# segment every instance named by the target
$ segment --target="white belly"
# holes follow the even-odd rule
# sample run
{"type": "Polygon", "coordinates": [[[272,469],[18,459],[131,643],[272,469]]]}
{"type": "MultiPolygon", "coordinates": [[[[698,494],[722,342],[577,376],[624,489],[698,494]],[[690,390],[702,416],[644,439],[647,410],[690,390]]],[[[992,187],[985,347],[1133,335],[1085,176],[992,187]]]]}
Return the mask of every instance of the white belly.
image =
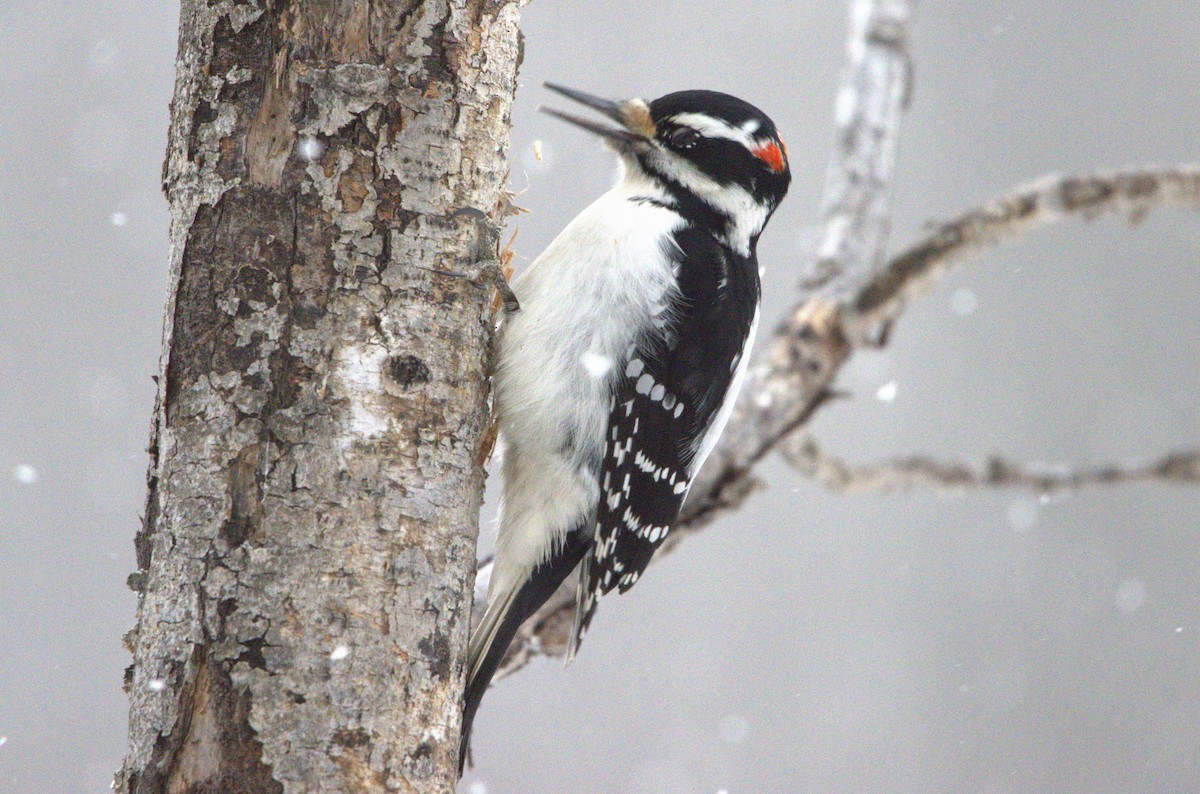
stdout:
{"type": "Polygon", "coordinates": [[[619,186],[582,212],[512,284],[522,308],[506,319],[499,336],[495,396],[504,449],[504,501],[491,592],[505,586],[502,580],[547,558],[553,543],[594,510],[598,496],[597,478],[581,469],[588,460],[600,465],[613,382],[640,328],[647,328],[673,285],[673,273],[663,249],[683,220],[674,212],[660,207],[627,201],[631,188],[619,186]],[[512,571],[500,570],[501,560],[512,571]]]}

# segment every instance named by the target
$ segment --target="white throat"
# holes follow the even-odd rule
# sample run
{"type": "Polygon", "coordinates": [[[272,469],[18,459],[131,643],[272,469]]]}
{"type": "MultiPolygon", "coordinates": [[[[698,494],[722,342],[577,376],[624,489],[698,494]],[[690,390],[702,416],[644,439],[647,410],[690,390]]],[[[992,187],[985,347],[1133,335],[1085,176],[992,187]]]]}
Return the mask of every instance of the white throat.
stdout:
{"type": "MultiPolygon", "coordinates": [[[[649,153],[660,170],[730,221],[728,227],[720,236],[727,245],[742,256],[749,256],[752,241],[762,232],[770,212],[769,208],[756,200],[751,194],[739,185],[721,185],[687,161],[655,149],[649,153]]],[[[674,198],[661,185],[655,177],[645,172],[635,158],[621,154],[618,187],[646,195],[669,204],[674,204],[674,198]]]]}

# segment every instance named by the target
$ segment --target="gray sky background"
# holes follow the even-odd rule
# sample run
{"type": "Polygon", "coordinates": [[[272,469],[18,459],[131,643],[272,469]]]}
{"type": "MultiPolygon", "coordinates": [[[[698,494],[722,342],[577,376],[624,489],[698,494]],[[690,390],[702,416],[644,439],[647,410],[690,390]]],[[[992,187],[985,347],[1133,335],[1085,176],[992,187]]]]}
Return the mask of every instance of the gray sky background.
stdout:
{"type": "MultiPolygon", "coordinates": [[[[493,688],[476,722],[475,767],[460,789],[471,794],[523,792],[1091,792],[1200,790],[1200,492],[1156,485],[1092,490],[1043,502],[1025,492],[832,496],[774,461],[765,468],[769,485],[747,508],[689,541],[622,598],[607,598],[580,657],[570,669],[544,662],[493,688]]],[[[0,17],[0,792],[104,792],[124,748],[123,634],[133,621],[134,598],[124,587],[142,503],[146,443],[165,289],[167,212],[158,187],[172,83],[177,7],[160,3],[6,0],[0,17]]],[[[856,357],[839,384],[853,396],[821,411],[810,430],[829,450],[863,462],[908,452],[975,461],[995,452],[1020,460],[1072,463],[1136,459],[1200,443],[1200,217],[1180,210],[1153,215],[1136,228],[1112,219],[1042,231],[958,272],[907,311],[886,350],[856,357]],[[894,383],[893,401],[876,395],[894,383]]],[[[893,251],[936,221],[1038,175],[1196,160],[1200,107],[1200,6],[1192,0],[1112,3],[924,0],[915,28],[916,93],[900,139],[893,251]]],[[[705,86],[740,95],[772,114],[789,146],[794,188],[761,241],[767,318],[783,311],[810,245],[826,165],[845,25],[845,2],[619,3],[538,0],[525,9],[526,56],[514,121],[512,181],[529,213],[519,219],[518,251],[526,262],[613,179],[611,157],[581,133],[535,112],[547,78],[615,97],[705,86]]]]}

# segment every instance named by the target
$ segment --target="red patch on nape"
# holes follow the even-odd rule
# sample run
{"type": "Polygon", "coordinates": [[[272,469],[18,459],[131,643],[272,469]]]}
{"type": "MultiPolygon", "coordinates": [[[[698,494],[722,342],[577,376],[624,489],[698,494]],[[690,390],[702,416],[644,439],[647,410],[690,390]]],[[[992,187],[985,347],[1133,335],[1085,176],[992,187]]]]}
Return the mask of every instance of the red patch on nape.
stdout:
{"type": "Polygon", "coordinates": [[[772,140],[757,146],[751,150],[754,155],[766,163],[771,170],[776,173],[782,173],[785,169],[785,156],[786,150],[783,146],[782,142],[772,140]]]}

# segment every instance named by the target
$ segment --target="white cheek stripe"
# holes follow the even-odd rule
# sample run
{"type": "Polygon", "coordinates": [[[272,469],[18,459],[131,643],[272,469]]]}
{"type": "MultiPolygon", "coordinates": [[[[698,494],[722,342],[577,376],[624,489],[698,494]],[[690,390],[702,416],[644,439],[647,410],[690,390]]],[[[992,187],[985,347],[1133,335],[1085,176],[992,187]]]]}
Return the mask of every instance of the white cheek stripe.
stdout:
{"type": "Polygon", "coordinates": [[[754,148],[758,145],[752,137],[752,133],[758,131],[760,123],[752,119],[739,127],[735,127],[724,121],[703,114],[693,113],[680,113],[666,120],[682,125],[690,127],[706,137],[727,139],[740,143],[748,149],[754,148]]]}

